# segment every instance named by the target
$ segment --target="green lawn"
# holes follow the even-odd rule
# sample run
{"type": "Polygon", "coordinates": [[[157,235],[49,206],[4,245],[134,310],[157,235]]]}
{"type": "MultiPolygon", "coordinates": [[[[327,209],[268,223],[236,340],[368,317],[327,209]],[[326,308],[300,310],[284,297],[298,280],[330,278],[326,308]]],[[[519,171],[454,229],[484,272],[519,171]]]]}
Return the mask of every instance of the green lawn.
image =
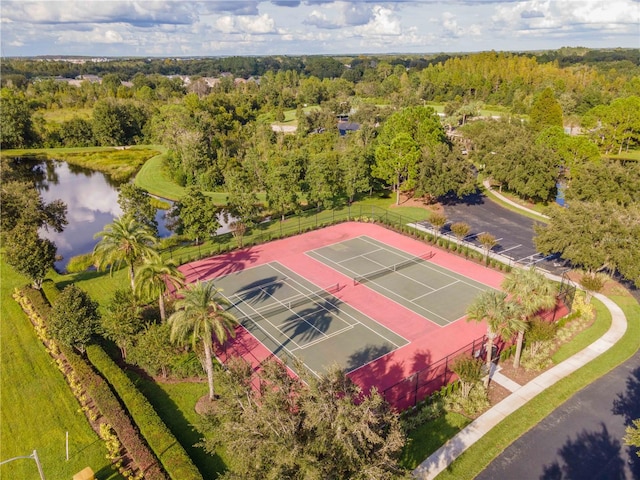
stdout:
{"type": "Polygon", "coordinates": [[[195,428],[200,418],[195,411],[195,407],[197,400],[208,393],[208,387],[206,383],[183,382],[171,383],[156,383],[151,380],[142,378],[134,374],[130,375],[140,390],[149,400],[156,411],[184,448],[204,477],[208,479],[216,478],[221,473],[227,470],[224,459],[217,455],[211,456],[201,448],[195,445],[201,441],[201,436],[195,428]]]}
{"type": "Polygon", "coordinates": [[[38,110],[36,113],[42,116],[45,122],[60,123],[71,120],[75,118],[80,118],[85,120],[89,120],[92,118],[93,110],[92,108],[58,108],[56,109],[52,109],[38,110]]]}
{"type": "Polygon", "coordinates": [[[610,159],[627,160],[640,161],[640,150],[632,150],[630,151],[623,151],[622,153],[618,154],[612,154],[605,156],[610,159]]]}
{"type": "MultiPolygon", "coordinates": [[[[113,472],[105,457],[106,451],[103,443],[90,427],[76,400],[61,374],[37,337],[30,323],[18,305],[11,297],[12,290],[28,283],[24,278],[18,275],[0,258],[1,283],[0,288],[1,319],[0,354],[0,392],[1,412],[0,435],[0,460],[29,455],[36,449],[42,465],[45,477],[49,479],[70,478],[85,467],[90,466],[97,474],[98,480],[122,478],[113,472]],[[69,461],[65,461],[65,434],[69,431],[69,461]]],[[[29,479],[39,478],[34,460],[22,459],[0,466],[0,478],[29,479]]]]}
{"type": "Polygon", "coordinates": [[[449,439],[451,438],[472,421],[468,418],[455,412],[447,412],[447,413],[422,425],[409,433],[407,438],[407,442],[401,456],[401,465],[406,468],[412,470],[418,467],[423,460],[431,453],[435,451],[449,439]]]}
{"type": "Polygon", "coordinates": [[[135,184],[140,187],[155,195],[172,200],[177,200],[185,194],[185,188],[177,184],[170,179],[165,167],[164,163],[167,156],[167,151],[163,147],[162,153],[148,160],[140,169],[135,178],[135,184]]]}
{"type": "MultiPolygon", "coordinates": [[[[185,194],[186,189],[176,183],[171,179],[166,167],[165,162],[167,154],[165,149],[162,147],[157,147],[158,149],[162,148],[163,153],[148,160],[140,169],[135,178],[135,184],[140,187],[143,188],[153,195],[175,201],[180,199],[185,194]]],[[[227,201],[227,192],[205,192],[206,195],[212,197],[217,205],[225,205],[227,201]]],[[[264,194],[258,194],[259,201],[265,201],[266,197],[264,194]]]]}
{"type": "MultiPolygon", "coordinates": [[[[516,116],[519,118],[528,118],[528,115],[515,115],[509,112],[504,108],[499,106],[489,105],[483,105],[485,107],[480,109],[479,114],[484,117],[503,116],[516,116]]],[[[443,113],[445,105],[444,103],[437,103],[431,102],[425,105],[431,107],[438,113],[443,113]]]]}
{"type": "Polygon", "coordinates": [[[633,355],[640,347],[640,306],[636,300],[628,294],[610,296],[623,310],[627,318],[628,328],[622,339],[613,347],[596,359],[543,392],[504,420],[472,446],[443,472],[436,477],[439,480],[464,480],[474,478],[511,443],[539,422],[578,391],[619,365],[633,355]]]}

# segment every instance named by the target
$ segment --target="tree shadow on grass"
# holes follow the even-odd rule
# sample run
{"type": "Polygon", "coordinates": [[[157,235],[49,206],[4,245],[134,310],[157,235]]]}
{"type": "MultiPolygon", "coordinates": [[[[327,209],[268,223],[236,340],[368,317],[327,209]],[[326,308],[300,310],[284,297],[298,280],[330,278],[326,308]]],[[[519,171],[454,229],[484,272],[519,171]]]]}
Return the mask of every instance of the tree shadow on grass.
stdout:
{"type": "Polygon", "coordinates": [[[146,397],[166,425],[186,451],[204,478],[216,478],[228,469],[225,463],[218,455],[211,455],[201,448],[194,446],[201,441],[201,435],[187,419],[177,405],[169,396],[154,380],[139,373],[127,370],[127,374],[146,397]]]}
{"type": "MultiPolygon", "coordinates": [[[[67,286],[71,284],[76,284],[79,282],[87,281],[102,277],[106,275],[112,275],[108,268],[104,271],[98,271],[93,269],[85,271],[71,274],[64,275],[64,279],[58,282],[55,282],[57,288],[61,291],[67,286]]],[[[127,267],[123,265],[120,269],[114,268],[113,273],[114,273],[121,269],[125,269],[127,267]]],[[[128,283],[128,276],[127,281],[128,283]]]]}
{"type": "Polygon", "coordinates": [[[601,431],[591,431],[583,430],[573,441],[570,437],[558,451],[560,459],[544,467],[544,472],[539,480],[586,480],[590,479],[607,480],[621,480],[625,479],[624,462],[620,454],[621,448],[620,442],[609,434],[605,424],[601,422],[601,431]]]}

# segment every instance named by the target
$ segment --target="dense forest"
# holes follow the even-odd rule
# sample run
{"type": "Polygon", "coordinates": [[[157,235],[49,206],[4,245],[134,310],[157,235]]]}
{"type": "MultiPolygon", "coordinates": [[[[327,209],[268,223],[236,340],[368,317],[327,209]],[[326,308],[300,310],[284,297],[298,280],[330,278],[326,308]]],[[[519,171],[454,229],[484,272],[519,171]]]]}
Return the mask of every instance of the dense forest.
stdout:
{"type": "MultiPolygon", "coordinates": [[[[489,52],[468,55],[355,57],[240,57],[184,59],[105,59],[81,63],[52,59],[8,59],[3,67],[1,148],[120,146],[157,143],[169,149],[167,167],[173,180],[194,195],[204,191],[229,192],[229,208],[248,212],[244,220],[252,222],[261,210],[252,207],[262,191],[270,214],[283,215],[309,205],[322,209],[353,200],[360,194],[385,187],[430,201],[469,194],[476,189],[475,173],[480,172],[502,188],[528,200],[544,203],[553,201],[559,184],[565,186],[568,202],[610,201],[629,210],[640,199],[639,164],[635,151],[640,145],[640,53],[637,49],[604,51],[569,48],[556,51],[524,54],[489,52]],[[354,127],[346,135],[338,133],[338,120],[348,120],[354,127]],[[69,76],[100,74],[70,83],[69,76]],[[277,125],[289,125],[289,134],[278,131],[277,125]]],[[[617,268],[610,260],[593,268],[617,268]]]]}

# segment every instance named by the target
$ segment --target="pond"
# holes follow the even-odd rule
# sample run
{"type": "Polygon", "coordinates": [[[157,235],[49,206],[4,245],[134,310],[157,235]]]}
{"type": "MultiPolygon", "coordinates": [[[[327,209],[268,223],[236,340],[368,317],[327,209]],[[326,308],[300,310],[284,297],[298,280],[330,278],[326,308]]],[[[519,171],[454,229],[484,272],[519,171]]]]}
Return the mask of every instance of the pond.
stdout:
{"type": "MultiPolygon", "coordinates": [[[[98,241],[93,236],[122,213],[118,201],[118,183],[113,182],[107,175],[58,161],[33,161],[32,169],[38,190],[46,203],[60,198],[67,206],[67,216],[68,224],[63,232],[43,231],[42,235],[56,243],[58,255],[63,257],[54,264],[57,271],[64,271],[68,262],[72,257],[91,252],[98,241]]],[[[165,224],[165,211],[159,209],[156,216],[160,238],[171,235],[165,224]]]]}

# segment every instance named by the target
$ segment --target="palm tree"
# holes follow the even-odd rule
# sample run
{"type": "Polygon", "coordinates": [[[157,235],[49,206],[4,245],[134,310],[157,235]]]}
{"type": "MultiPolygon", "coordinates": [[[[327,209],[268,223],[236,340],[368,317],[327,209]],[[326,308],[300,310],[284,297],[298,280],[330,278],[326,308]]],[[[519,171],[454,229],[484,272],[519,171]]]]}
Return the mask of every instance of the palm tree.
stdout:
{"type": "Polygon", "coordinates": [[[514,269],[504,280],[502,284],[504,291],[511,296],[511,301],[520,305],[522,313],[523,328],[519,329],[517,339],[516,350],[514,357],[514,368],[518,368],[520,363],[523,341],[528,321],[541,310],[555,306],[557,301],[557,289],[555,285],[549,281],[533,267],[526,269],[514,269]]]}
{"type": "Polygon", "coordinates": [[[150,258],[145,258],[143,265],[139,268],[136,274],[135,291],[137,295],[147,298],[157,296],[158,300],[161,319],[162,323],[165,323],[166,315],[164,297],[170,286],[176,290],[180,288],[184,285],[184,275],[178,270],[176,262],[172,259],[164,259],[158,255],[150,258]]]}
{"type": "Polygon", "coordinates": [[[220,290],[215,287],[212,282],[197,282],[180,292],[182,298],[176,302],[176,310],[169,318],[168,322],[171,327],[171,341],[184,343],[190,339],[194,351],[199,341],[203,344],[205,356],[205,364],[209,385],[209,397],[212,401],[214,397],[212,354],[213,337],[221,344],[225,342],[229,336],[235,336],[234,328],[238,320],[230,313],[223,309],[229,306],[230,302],[220,295],[220,290]]]}
{"type": "Polygon", "coordinates": [[[128,267],[132,292],[135,288],[134,275],[134,264],[142,258],[150,258],[158,255],[154,248],[157,240],[153,233],[150,229],[133,218],[125,216],[115,219],[112,223],[105,226],[103,230],[95,234],[94,238],[102,238],[93,250],[93,258],[99,271],[109,266],[111,273],[114,267],[119,268],[124,262],[128,267]]]}
{"type": "Polygon", "coordinates": [[[499,335],[503,338],[508,338],[512,336],[514,332],[523,327],[518,313],[516,304],[510,304],[506,301],[507,295],[506,293],[491,290],[487,290],[478,295],[467,309],[467,321],[487,322],[486,364],[488,374],[484,382],[485,387],[488,386],[491,369],[492,351],[495,338],[499,335]]]}

